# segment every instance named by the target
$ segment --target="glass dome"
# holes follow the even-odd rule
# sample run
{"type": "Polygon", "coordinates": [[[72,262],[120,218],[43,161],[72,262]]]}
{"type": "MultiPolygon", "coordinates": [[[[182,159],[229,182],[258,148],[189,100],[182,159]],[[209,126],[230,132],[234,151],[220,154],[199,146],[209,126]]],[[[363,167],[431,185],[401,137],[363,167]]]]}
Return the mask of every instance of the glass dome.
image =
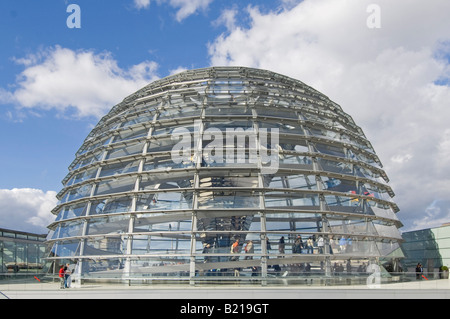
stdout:
{"type": "Polygon", "coordinates": [[[76,278],[211,280],[234,278],[268,281],[278,278],[297,278],[306,272],[314,272],[319,276],[331,276],[343,264],[343,272],[355,273],[369,262],[380,262],[400,257],[399,248],[401,223],[396,216],[399,207],[392,201],[394,195],[379,159],[363,132],[343,109],[321,93],[297,80],[265,70],[240,67],[214,67],[188,71],[153,82],[125,99],[100,120],[79,149],[58,195],[59,202],[52,212],[58,217],[50,226],[47,241],[51,250],[48,260],[53,263],[53,270],[58,271],[57,264],[69,262],[74,265],[76,278]]]}

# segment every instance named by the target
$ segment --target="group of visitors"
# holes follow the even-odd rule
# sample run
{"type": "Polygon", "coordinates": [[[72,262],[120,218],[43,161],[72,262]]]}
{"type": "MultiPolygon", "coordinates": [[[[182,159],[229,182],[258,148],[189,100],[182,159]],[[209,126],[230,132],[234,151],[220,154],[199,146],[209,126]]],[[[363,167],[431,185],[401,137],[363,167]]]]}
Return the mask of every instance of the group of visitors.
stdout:
{"type": "MultiPolygon", "coordinates": [[[[308,254],[313,254],[316,246],[319,254],[324,254],[325,239],[320,235],[316,241],[315,235],[311,236],[304,242],[299,234],[292,245],[292,253],[297,254],[301,254],[305,252],[308,254]]],[[[252,254],[254,253],[254,244],[251,239],[244,244],[243,248],[245,253],[252,254]]],[[[230,248],[230,253],[235,254],[239,253],[241,249],[239,239],[236,239],[232,244],[230,248]]],[[[278,241],[278,252],[281,254],[285,254],[285,250],[286,246],[285,238],[283,235],[278,241]]],[[[271,245],[268,238],[266,236],[267,251],[271,250],[271,245]]],[[[229,259],[234,262],[240,258],[234,256],[229,259]]],[[[209,243],[204,249],[204,254],[209,249],[209,243]]],[[[245,259],[253,259],[253,256],[246,256],[245,259]]]]}
{"type": "Polygon", "coordinates": [[[61,286],[60,284],[60,289],[70,288],[71,286],[71,276],[72,272],[69,267],[69,266],[68,262],[66,265],[62,265],[59,271],[59,275],[61,286]]]}
{"type": "MultiPolygon", "coordinates": [[[[313,236],[308,237],[305,244],[303,241],[300,235],[298,235],[293,244],[292,249],[292,253],[296,254],[300,254],[304,252],[303,251],[305,248],[307,254],[314,254],[315,237],[313,236]]],[[[284,243],[284,237],[282,237],[283,241],[284,243]]],[[[283,248],[283,254],[284,252],[284,246],[283,248]]]]}
{"type": "MultiPolygon", "coordinates": [[[[351,251],[349,248],[352,244],[351,238],[346,238],[342,236],[339,240],[333,240],[332,238],[326,239],[320,234],[316,239],[316,235],[309,236],[305,242],[299,234],[292,243],[292,254],[312,254],[316,253],[321,254],[327,253],[332,254],[335,248],[338,252],[346,252],[351,251]],[[324,249],[328,246],[328,250],[324,249]]],[[[255,249],[255,246],[253,240],[248,240],[242,245],[239,238],[236,238],[231,244],[229,253],[234,255],[229,257],[229,261],[238,261],[240,252],[246,252],[245,260],[252,260],[255,249]]],[[[286,254],[286,244],[285,237],[281,236],[277,243],[278,245],[278,252],[281,256],[286,254]]],[[[203,254],[209,254],[213,249],[210,243],[205,243],[203,250],[203,254]]],[[[266,251],[269,253],[272,248],[268,237],[266,237],[266,251]]],[[[210,256],[205,256],[204,262],[210,262],[211,260],[210,256]]]]}
{"type": "MultiPolygon", "coordinates": [[[[297,254],[302,254],[305,249],[307,254],[314,254],[315,247],[317,247],[317,252],[323,255],[324,251],[325,242],[322,236],[319,236],[317,241],[315,235],[309,236],[305,242],[303,241],[301,236],[299,234],[292,245],[292,253],[297,254]]],[[[285,254],[285,244],[286,246],[284,235],[278,240],[278,252],[281,254],[285,254]]]]}

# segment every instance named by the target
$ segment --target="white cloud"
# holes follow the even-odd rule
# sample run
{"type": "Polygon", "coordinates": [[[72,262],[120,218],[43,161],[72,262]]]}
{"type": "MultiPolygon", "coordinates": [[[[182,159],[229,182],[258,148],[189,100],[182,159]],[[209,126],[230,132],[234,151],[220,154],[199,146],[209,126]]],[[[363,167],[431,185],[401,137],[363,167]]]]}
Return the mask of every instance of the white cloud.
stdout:
{"type": "Polygon", "coordinates": [[[0,201],[2,204],[0,207],[0,227],[8,229],[38,233],[47,233],[47,226],[54,221],[55,216],[50,212],[57,205],[56,192],[52,191],[45,192],[41,190],[28,188],[19,189],[16,188],[12,189],[0,189],[0,201]]]}
{"type": "Polygon", "coordinates": [[[450,200],[435,200],[426,208],[421,219],[418,219],[413,222],[415,229],[423,229],[436,227],[441,225],[450,221],[450,200]]]}
{"type": "Polygon", "coordinates": [[[134,0],[135,7],[138,9],[147,8],[150,6],[150,0],[134,0]]]}
{"type": "Polygon", "coordinates": [[[446,129],[438,144],[438,154],[437,158],[439,162],[438,166],[443,169],[443,170],[447,168],[447,173],[448,175],[450,173],[450,169],[449,171],[448,168],[450,168],[450,129],[446,129]]]}
{"type": "MultiPolygon", "coordinates": [[[[157,0],[157,4],[168,3],[172,7],[178,9],[176,13],[176,21],[180,22],[191,15],[194,14],[200,10],[206,10],[210,4],[214,0],[157,0]]],[[[134,4],[137,9],[147,9],[150,5],[150,0],[134,0],[134,4]]]]}
{"type": "Polygon", "coordinates": [[[178,66],[180,67],[175,68],[177,69],[169,70],[169,74],[171,75],[174,75],[185,71],[188,70],[188,69],[182,66],[178,66]]]}
{"type": "Polygon", "coordinates": [[[223,10],[219,18],[213,22],[213,25],[217,26],[218,25],[225,25],[228,30],[233,30],[236,26],[236,17],[239,11],[237,6],[233,6],[233,8],[223,10]]]}
{"type": "Polygon", "coordinates": [[[16,59],[17,63],[26,67],[17,80],[15,90],[11,92],[4,90],[0,90],[0,97],[3,102],[15,103],[21,109],[38,109],[47,110],[54,109],[62,113],[74,109],[77,116],[90,116],[101,117],[113,106],[118,103],[126,96],[134,92],[157,78],[156,73],[157,63],[149,61],[145,61],[126,70],[119,67],[117,63],[109,53],[96,54],[91,51],[75,51],[57,46],[20,59],[16,59]]]}
{"type": "Polygon", "coordinates": [[[296,78],[324,93],[343,108],[365,132],[380,157],[391,180],[391,184],[397,195],[394,199],[401,209],[399,217],[408,226],[421,219],[426,208],[438,198],[450,198],[448,187],[450,181],[448,155],[449,149],[450,89],[449,85],[436,85],[436,81],[449,80],[450,33],[450,21],[447,16],[450,11],[450,2],[446,0],[433,0],[426,3],[418,0],[380,0],[376,2],[381,9],[381,28],[367,28],[367,7],[374,1],[364,0],[305,0],[299,3],[284,1],[288,5],[276,11],[263,13],[256,7],[248,6],[247,11],[249,21],[245,26],[236,22],[237,11],[227,10],[221,20],[229,29],[208,45],[212,65],[240,65],[267,69],[296,78]]]}
{"type": "Polygon", "coordinates": [[[392,162],[402,164],[410,160],[411,160],[412,156],[411,154],[398,154],[390,158],[392,162]]]}
{"type": "Polygon", "coordinates": [[[169,2],[172,7],[179,8],[178,12],[177,10],[176,18],[179,22],[183,20],[189,16],[195,13],[199,10],[206,10],[209,5],[213,0],[170,0],[169,2]]]}

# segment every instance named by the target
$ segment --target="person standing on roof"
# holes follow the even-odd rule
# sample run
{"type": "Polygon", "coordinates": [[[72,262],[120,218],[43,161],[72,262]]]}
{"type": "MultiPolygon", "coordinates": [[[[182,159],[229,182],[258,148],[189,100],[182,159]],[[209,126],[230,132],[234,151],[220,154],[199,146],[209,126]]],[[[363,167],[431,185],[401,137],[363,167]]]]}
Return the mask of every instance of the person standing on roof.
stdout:
{"type": "Polygon", "coordinates": [[[59,271],[60,285],[60,289],[64,289],[65,287],[65,266],[63,265],[62,264],[59,271]]]}

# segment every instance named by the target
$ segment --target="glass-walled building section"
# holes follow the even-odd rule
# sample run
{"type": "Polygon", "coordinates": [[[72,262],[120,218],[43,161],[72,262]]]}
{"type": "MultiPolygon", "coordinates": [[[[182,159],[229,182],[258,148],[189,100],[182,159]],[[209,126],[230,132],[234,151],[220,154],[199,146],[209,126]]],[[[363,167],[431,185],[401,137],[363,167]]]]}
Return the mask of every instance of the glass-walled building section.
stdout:
{"type": "Polygon", "coordinates": [[[401,223],[396,216],[399,209],[393,200],[394,194],[378,157],[361,129],[341,107],[319,92],[297,80],[265,70],[236,67],[214,67],[185,72],[153,82],[125,99],[100,120],[79,149],[63,181],[64,187],[58,194],[59,203],[52,212],[58,217],[51,225],[47,240],[51,250],[48,260],[57,264],[68,262],[75,265],[75,278],[160,279],[206,280],[215,277],[265,280],[281,276],[292,278],[311,272],[321,276],[331,276],[340,272],[355,274],[369,264],[402,257],[398,255],[401,223]]]}
{"type": "Polygon", "coordinates": [[[29,273],[30,274],[42,273],[44,268],[46,248],[45,239],[47,235],[41,235],[24,232],[5,229],[0,229],[0,278],[10,278],[11,274],[25,275],[29,273]]]}
{"type": "MultiPolygon", "coordinates": [[[[402,244],[402,249],[405,255],[405,258],[402,262],[403,267],[410,272],[415,272],[415,268],[419,262],[422,266],[427,278],[444,278],[443,267],[450,268],[450,223],[445,223],[440,226],[431,228],[405,232],[403,234],[404,241],[402,244]]],[[[448,278],[448,271],[444,276],[448,278]]]]}

